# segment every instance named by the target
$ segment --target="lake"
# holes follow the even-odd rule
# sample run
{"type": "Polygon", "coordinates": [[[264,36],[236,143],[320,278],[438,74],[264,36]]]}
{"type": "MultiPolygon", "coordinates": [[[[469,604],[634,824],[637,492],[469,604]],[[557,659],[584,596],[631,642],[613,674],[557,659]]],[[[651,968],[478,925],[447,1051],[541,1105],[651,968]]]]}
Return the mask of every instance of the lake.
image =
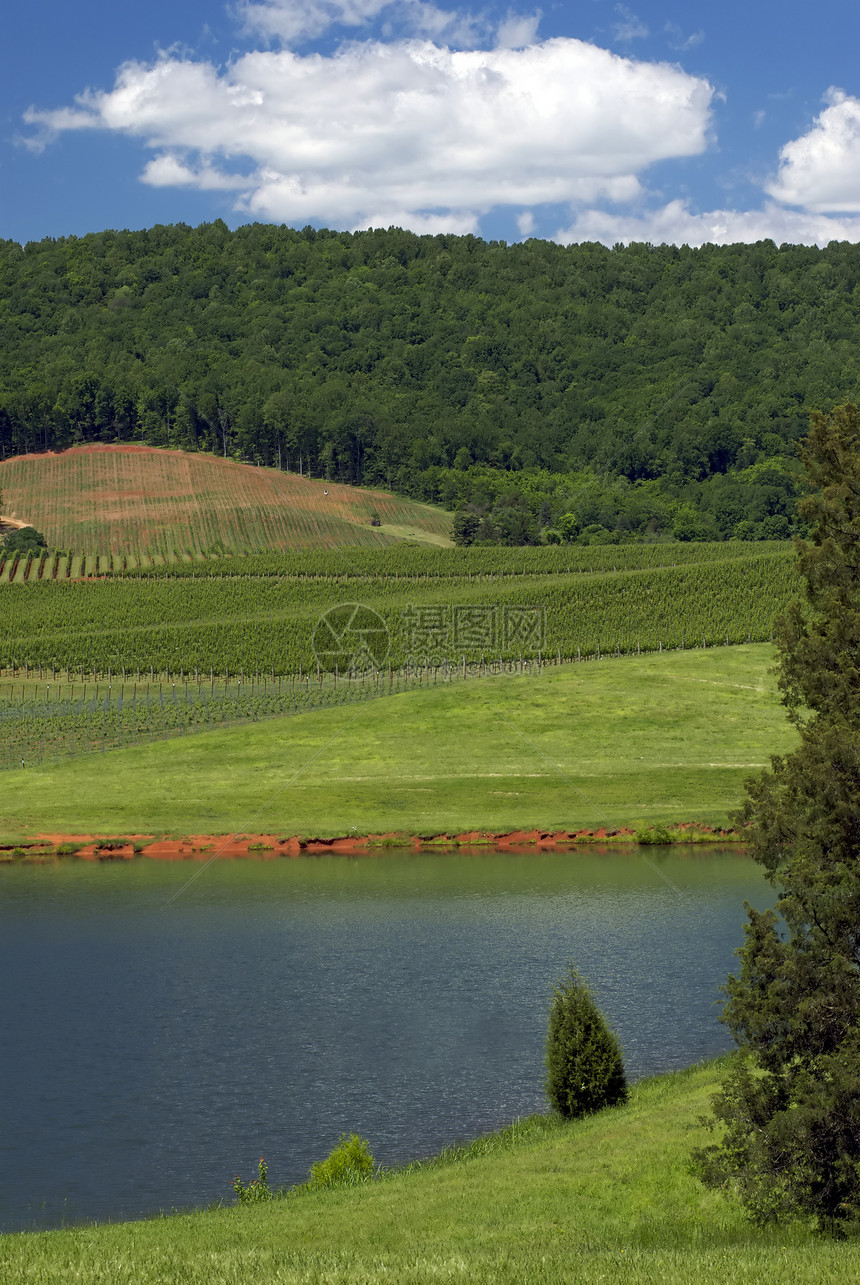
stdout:
{"type": "Polygon", "coordinates": [[[620,1039],[630,1078],[688,1065],[731,1047],[731,1038],[718,1020],[720,989],[743,937],[743,901],[771,905],[775,896],[746,855],[712,846],[692,849],[579,849],[567,854],[425,853],[386,851],[382,855],[193,863],[147,862],[0,867],[0,1016],[4,1046],[0,1082],[0,1229],[9,1230],[89,1219],[127,1218],[233,1198],[232,1177],[255,1178],[257,1158],[264,1154],[273,1186],[300,1181],[346,1130],[368,1137],[377,1162],[396,1164],[544,1109],[543,1050],[551,989],[571,960],[583,972],[620,1039]]]}

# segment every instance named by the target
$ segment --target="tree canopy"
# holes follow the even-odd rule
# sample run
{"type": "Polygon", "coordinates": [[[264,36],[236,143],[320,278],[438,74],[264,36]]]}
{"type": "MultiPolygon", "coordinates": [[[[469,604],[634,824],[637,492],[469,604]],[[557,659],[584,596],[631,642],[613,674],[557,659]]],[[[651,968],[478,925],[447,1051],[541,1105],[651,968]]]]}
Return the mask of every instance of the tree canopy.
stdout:
{"type": "Polygon", "coordinates": [[[38,551],[47,547],[46,539],[42,533],[38,532],[34,527],[27,527],[11,529],[0,542],[6,553],[17,552],[25,553],[38,551]]]}
{"type": "Polygon", "coordinates": [[[666,535],[678,538],[784,538],[796,527],[797,470],[793,444],[805,433],[809,409],[860,395],[855,357],[860,321],[860,246],[834,243],[823,249],[763,243],[722,247],[561,245],[535,240],[513,245],[465,236],[419,236],[396,229],[348,233],[253,224],[231,232],[220,221],[195,228],[178,225],[0,245],[0,456],[94,441],[143,440],[155,445],[207,450],[353,483],[387,486],[416,498],[491,511],[515,486],[535,519],[545,501],[544,530],[571,513],[580,543],[666,535]]]}

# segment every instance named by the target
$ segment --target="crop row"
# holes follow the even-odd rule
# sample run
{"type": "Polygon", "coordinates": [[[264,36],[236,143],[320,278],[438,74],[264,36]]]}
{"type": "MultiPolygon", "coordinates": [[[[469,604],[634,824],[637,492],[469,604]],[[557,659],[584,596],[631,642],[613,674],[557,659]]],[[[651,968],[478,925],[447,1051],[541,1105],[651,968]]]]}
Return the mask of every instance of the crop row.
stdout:
{"type": "Polygon", "coordinates": [[[133,451],[120,449],[72,452],[53,457],[9,459],[0,466],[0,486],[16,512],[31,515],[53,545],[116,556],[134,549],[172,559],[216,549],[239,553],[284,548],[319,548],[362,545],[379,549],[395,542],[395,537],[370,523],[374,513],[383,524],[400,525],[446,537],[451,526],[449,513],[385,493],[365,491],[334,483],[328,485],[274,469],[251,468],[206,456],[155,450],[133,451]]]}
{"type": "Polygon", "coordinates": [[[51,582],[122,575],[138,570],[163,573],[163,569],[171,567],[180,568],[195,561],[204,561],[203,556],[180,551],[168,557],[161,553],[147,554],[120,554],[68,553],[52,550],[30,553],[5,553],[0,546],[0,584],[32,584],[44,581],[51,582]]]}
{"type": "Polygon", "coordinates": [[[305,674],[301,680],[260,679],[229,684],[201,682],[192,683],[126,682],[106,686],[74,682],[74,674],[65,674],[65,684],[32,684],[3,683],[0,692],[0,769],[7,770],[164,740],[227,725],[239,725],[273,717],[348,704],[419,687],[472,679],[507,669],[522,672],[536,667],[537,661],[508,662],[491,661],[455,666],[443,665],[405,668],[401,670],[370,668],[357,675],[318,672],[305,674]]]}
{"type": "Polygon", "coordinates": [[[755,543],[732,541],[719,543],[677,543],[606,546],[549,546],[445,548],[401,545],[380,549],[367,548],[296,550],[234,558],[188,559],[165,566],[126,565],[123,574],[136,577],[201,578],[243,575],[300,578],[416,578],[473,579],[481,576],[580,574],[694,564],[707,564],[740,558],[751,559],[776,554],[791,557],[791,546],[784,542],[755,543]]]}
{"type": "MultiPolygon", "coordinates": [[[[174,687],[163,690],[130,689],[127,693],[74,701],[19,701],[0,699],[0,766],[8,768],[29,766],[39,762],[114,749],[187,734],[226,724],[238,724],[287,713],[354,700],[359,694],[359,687],[342,682],[336,689],[331,682],[321,685],[309,680],[293,690],[277,691],[272,683],[251,693],[247,685],[211,690],[206,686],[183,691],[174,687]]],[[[360,690],[365,699],[374,689],[368,681],[360,690]]]]}
{"type": "Polygon", "coordinates": [[[281,578],[356,579],[395,578],[479,579],[519,575],[584,574],[679,565],[716,563],[739,558],[754,559],[779,553],[791,557],[790,547],[783,542],[744,543],[734,541],[714,544],[682,543],[586,547],[570,546],[456,548],[452,549],[398,545],[388,548],[313,549],[243,556],[206,554],[174,549],[171,553],[69,554],[54,551],[33,555],[4,554],[0,548],[0,584],[108,577],[138,578],[201,579],[247,576],[281,578]]]}
{"type": "Polygon", "coordinates": [[[131,579],[10,586],[2,590],[3,628],[0,637],[0,668],[17,670],[42,665],[102,674],[121,670],[295,674],[337,664],[348,670],[351,654],[369,648],[377,664],[472,661],[491,656],[580,655],[770,638],[773,617],[798,591],[794,562],[781,553],[715,562],[585,575],[524,575],[491,581],[380,578],[358,584],[350,580],[252,578],[139,580],[131,579]],[[373,614],[360,625],[338,606],[358,602],[373,614]]]}

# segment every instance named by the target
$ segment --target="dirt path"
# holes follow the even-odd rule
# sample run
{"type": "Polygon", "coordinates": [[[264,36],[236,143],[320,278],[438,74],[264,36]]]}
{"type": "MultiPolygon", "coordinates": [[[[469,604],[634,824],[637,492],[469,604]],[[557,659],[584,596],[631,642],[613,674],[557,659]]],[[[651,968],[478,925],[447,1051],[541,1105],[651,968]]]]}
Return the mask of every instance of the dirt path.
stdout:
{"type": "Polygon", "coordinates": [[[449,548],[455,547],[452,539],[420,529],[388,523],[381,523],[377,529],[386,534],[391,535],[400,540],[409,540],[436,547],[449,548]]]}

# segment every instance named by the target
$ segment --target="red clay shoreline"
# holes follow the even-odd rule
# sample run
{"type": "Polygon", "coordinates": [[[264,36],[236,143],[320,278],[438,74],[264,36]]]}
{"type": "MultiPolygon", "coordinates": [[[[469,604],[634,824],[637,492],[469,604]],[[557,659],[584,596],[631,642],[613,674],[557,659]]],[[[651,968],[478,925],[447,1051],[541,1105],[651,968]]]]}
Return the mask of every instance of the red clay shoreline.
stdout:
{"type": "MultiPolygon", "coordinates": [[[[64,855],[92,861],[132,859],[139,856],[160,860],[197,860],[293,857],[324,854],[365,855],[385,849],[446,850],[493,847],[503,852],[568,851],[583,843],[595,842],[639,846],[633,828],[591,830],[519,830],[503,832],[479,831],[418,835],[397,832],[343,835],[329,838],[240,833],[229,835],[190,835],[177,839],[148,834],[120,835],[41,833],[17,844],[0,843],[0,861],[20,859],[49,860],[64,855]]],[[[670,843],[700,844],[710,842],[742,843],[737,832],[695,823],[680,823],[667,828],[670,843]]]]}

